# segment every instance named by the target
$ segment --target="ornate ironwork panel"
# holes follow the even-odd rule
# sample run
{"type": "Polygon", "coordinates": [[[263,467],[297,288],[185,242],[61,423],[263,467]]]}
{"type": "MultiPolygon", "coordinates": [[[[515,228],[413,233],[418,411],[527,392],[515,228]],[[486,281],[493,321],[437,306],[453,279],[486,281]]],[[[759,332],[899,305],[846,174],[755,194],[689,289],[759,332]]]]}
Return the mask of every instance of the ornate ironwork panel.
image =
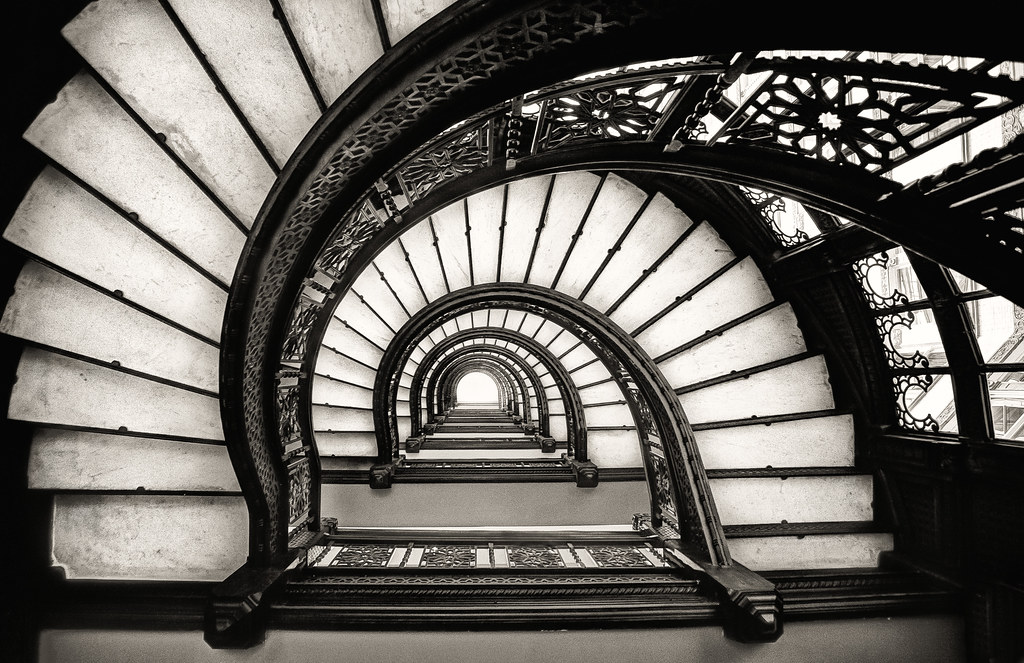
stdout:
{"type": "Polygon", "coordinates": [[[651,466],[653,470],[654,495],[659,517],[661,522],[668,525],[678,532],[679,528],[679,520],[672,492],[672,486],[668,468],[665,460],[659,453],[651,453],[651,466]]]}
{"type": "Polygon", "coordinates": [[[602,567],[628,568],[645,567],[654,567],[653,563],[635,548],[622,546],[588,546],[587,550],[597,563],[602,567]]]}
{"type": "Polygon", "coordinates": [[[539,105],[536,113],[530,114],[524,112],[524,116],[537,118],[540,135],[538,150],[555,149],[568,143],[589,140],[606,140],[645,139],[659,122],[666,102],[681,86],[674,77],[643,80],[626,86],[619,84],[596,86],[555,97],[539,105]]]}
{"type": "Polygon", "coordinates": [[[756,62],[749,71],[770,71],[769,77],[737,112],[719,135],[740,141],[751,141],[819,159],[839,162],[883,172],[918,154],[939,139],[946,138],[995,117],[1008,107],[1018,85],[1011,80],[965,72],[900,64],[814,59],[774,59],[756,62]]]}
{"type": "Polygon", "coordinates": [[[413,200],[420,198],[437,185],[470,173],[489,164],[490,157],[490,146],[492,139],[489,129],[492,125],[488,122],[467,130],[460,131],[448,141],[427,149],[416,156],[399,171],[399,175],[405,189],[413,200]]]}
{"type": "Polygon", "coordinates": [[[348,544],[343,547],[330,563],[331,567],[382,567],[386,565],[395,549],[395,545],[379,544],[348,544]]]}
{"type": "Polygon", "coordinates": [[[309,513],[311,505],[310,499],[311,481],[309,461],[307,458],[301,458],[289,466],[289,522],[291,526],[301,523],[309,513]]]}
{"type": "Polygon", "coordinates": [[[294,441],[301,438],[301,432],[298,413],[302,395],[302,392],[297,383],[289,386],[279,386],[277,391],[278,429],[282,452],[286,452],[294,441]]]}
{"type": "Polygon", "coordinates": [[[854,262],[852,267],[865,296],[866,300],[870,307],[876,310],[882,310],[908,303],[909,297],[893,287],[890,294],[886,295],[877,291],[871,275],[872,270],[876,270],[876,277],[886,285],[888,281],[888,274],[886,270],[889,263],[889,258],[886,251],[854,262]]]}
{"type": "Polygon", "coordinates": [[[421,559],[420,566],[434,568],[472,568],[476,566],[476,546],[466,545],[434,545],[425,548],[421,559]]]}
{"type": "Polygon", "coordinates": [[[915,319],[914,313],[908,311],[876,316],[875,322],[881,337],[884,353],[891,368],[898,369],[926,368],[929,364],[928,359],[920,351],[915,350],[909,355],[901,353],[898,349],[902,346],[904,330],[910,330],[915,319]]]}
{"type": "Polygon", "coordinates": [[[555,548],[548,546],[508,546],[508,552],[509,566],[516,568],[561,568],[565,566],[564,562],[555,548]]]}
{"type": "Polygon", "coordinates": [[[896,399],[896,413],[901,426],[914,430],[938,432],[940,423],[930,414],[926,414],[923,418],[915,416],[912,411],[917,398],[929,389],[934,381],[934,376],[925,374],[926,375],[898,375],[892,377],[896,399]]]}
{"type": "Polygon", "coordinates": [[[321,252],[315,263],[315,268],[334,279],[338,279],[347,269],[349,260],[365,243],[375,233],[382,227],[383,223],[368,200],[364,200],[350,217],[347,223],[339,224],[338,230],[321,252]]]}
{"type": "Polygon", "coordinates": [[[801,229],[797,229],[792,233],[785,232],[778,222],[777,215],[785,213],[786,209],[786,200],[780,196],[747,186],[739,186],[740,191],[757,207],[760,215],[767,226],[784,247],[790,247],[795,246],[809,239],[808,234],[801,229]]]}
{"type": "Polygon", "coordinates": [[[319,314],[321,308],[321,304],[305,297],[300,297],[294,307],[290,323],[281,352],[281,360],[285,362],[300,362],[304,359],[308,349],[308,339],[309,333],[319,314]]]}

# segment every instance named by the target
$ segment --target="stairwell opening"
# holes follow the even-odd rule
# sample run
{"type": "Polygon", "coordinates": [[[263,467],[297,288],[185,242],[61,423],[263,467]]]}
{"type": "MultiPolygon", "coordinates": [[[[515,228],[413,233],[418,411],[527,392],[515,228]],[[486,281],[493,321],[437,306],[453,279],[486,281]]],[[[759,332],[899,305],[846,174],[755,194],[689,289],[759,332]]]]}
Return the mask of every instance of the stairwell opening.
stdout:
{"type": "Polygon", "coordinates": [[[456,405],[468,409],[495,409],[499,407],[499,399],[498,388],[493,379],[483,373],[474,371],[462,377],[456,388],[456,405]]]}

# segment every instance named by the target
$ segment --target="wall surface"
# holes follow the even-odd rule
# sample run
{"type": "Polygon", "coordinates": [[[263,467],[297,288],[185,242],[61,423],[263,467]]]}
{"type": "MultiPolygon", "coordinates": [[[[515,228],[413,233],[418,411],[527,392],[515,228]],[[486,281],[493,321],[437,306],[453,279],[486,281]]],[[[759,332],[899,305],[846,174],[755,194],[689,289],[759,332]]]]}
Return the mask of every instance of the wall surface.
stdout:
{"type": "Polygon", "coordinates": [[[664,629],[587,631],[442,633],[434,632],[322,632],[272,631],[262,645],[243,651],[209,649],[198,632],[43,631],[40,641],[40,663],[152,663],[261,661],[391,661],[397,663],[533,661],[558,661],[562,663],[641,661],[645,663],[699,661],[703,663],[763,661],[853,663],[921,662],[940,663],[965,660],[962,623],[952,616],[790,623],[779,642],[768,644],[743,644],[725,639],[719,627],[703,627],[680,630],[664,629]]]}
{"type": "Polygon", "coordinates": [[[504,526],[629,524],[634,513],[650,512],[650,503],[645,482],[603,482],[594,488],[579,488],[568,482],[538,483],[510,483],[396,484],[386,490],[374,490],[363,484],[325,484],[322,488],[322,516],[338,518],[339,526],[504,526]]]}

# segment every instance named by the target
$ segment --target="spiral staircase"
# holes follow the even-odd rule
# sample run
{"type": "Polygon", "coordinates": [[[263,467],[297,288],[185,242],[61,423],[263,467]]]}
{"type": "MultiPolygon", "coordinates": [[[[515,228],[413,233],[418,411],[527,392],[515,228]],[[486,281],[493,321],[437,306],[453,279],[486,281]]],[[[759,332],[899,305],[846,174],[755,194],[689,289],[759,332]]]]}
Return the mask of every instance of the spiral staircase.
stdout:
{"type": "MultiPolygon", "coordinates": [[[[496,304],[455,316],[421,336],[403,366],[394,415],[400,447],[391,486],[373,489],[365,478],[380,461],[375,413],[380,362],[404,326],[427,308],[462,292],[509,285],[557,293],[606,318],[641,348],[677,397],[694,436],[733,559],[768,577],[877,573],[895,541],[876,475],[856,458],[857,421],[817,329],[807,333],[799,312],[728,228],[728,218],[669,195],[630,173],[598,168],[534,174],[471,192],[396,232],[340,296],[324,329],[311,379],[312,431],[323,472],[321,513],[354,541],[408,528],[420,536],[494,528],[476,550],[494,550],[511,531],[630,540],[634,515],[650,511],[643,429],[614,371],[570,328],[543,315],[496,304]],[[448,408],[412,386],[441,374],[441,360],[459,351],[502,369],[520,402],[483,415],[455,402],[448,408]],[[569,398],[577,399],[591,476],[583,481],[568,452],[573,443],[569,398]]],[[[440,0],[367,2],[136,0],[101,0],[87,5],[61,32],[84,63],[23,134],[49,160],[2,234],[27,257],[0,321],[0,331],[23,343],[7,417],[33,426],[28,479],[30,490],[52,498],[51,563],[71,582],[221,582],[246,563],[249,541],[247,505],[225,442],[220,372],[222,329],[240,255],[269,194],[297,148],[327,108],[384,54],[451,3],[440,0]]],[[[338,561],[343,541],[320,552],[338,561]]]]}

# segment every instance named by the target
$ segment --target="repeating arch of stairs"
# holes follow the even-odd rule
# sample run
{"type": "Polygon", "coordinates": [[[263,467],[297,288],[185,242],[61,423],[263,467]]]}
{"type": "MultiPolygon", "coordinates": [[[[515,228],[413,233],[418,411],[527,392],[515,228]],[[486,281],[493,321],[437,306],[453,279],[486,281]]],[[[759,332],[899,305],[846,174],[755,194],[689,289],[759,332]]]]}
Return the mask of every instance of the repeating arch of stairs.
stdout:
{"type": "MultiPolygon", "coordinates": [[[[396,332],[418,311],[438,298],[470,286],[511,281],[553,288],[603,313],[638,341],[673,387],[694,429],[735,558],[756,569],[873,566],[879,552],[891,547],[891,536],[872,527],[872,478],[853,469],[854,435],[852,415],[836,411],[824,357],[808,350],[791,306],[775,298],[752,258],[736,255],[708,222],[691,219],[661,194],[649,195],[617,175],[571,172],[520,180],[473,195],[404,230],[364,271],[339,303],[326,335],[318,361],[355,360],[367,367],[377,364],[396,332]]],[[[601,468],[642,468],[640,442],[625,398],[600,360],[575,335],[538,315],[504,309],[485,309],[462,315],[434,330],[411,356],[402,374],[410,377],[432,346],[460,330],[493,327],[520,332],[543,344],[572,377],[586,414],[591,459],[601,468]]],[[[359,437],[333,436],[330,447],[340,456],[356,456],[363,447],[359,437]]],[[[398,420],[401,438],[408,437],[408,382],[399,389],[398,420]]],[[[367,401],[333,401],[333,412],[364,408],[367,401]]],[[[554,438],[563,441],[564,429],[552,424],[554,438]]],[[[313,388],[323,379],[319,364],[313,388]]],[[[376,449],[364,454],[367,467],[376,449]]]]}
{"type": "MultiPolygon", "coordinates": [[[[368,3],[278,1],[266,4],[102,0],[87,7],[63,32],[87,63],[24,134],[50,159],[3,234],[29,256],[0,324],[0,330],[26,342],[7,415],[34,424],[29,487],[53,494],[53,560],[72,578],[221,580],[245,562],[246,508],[224,445],[217,389],[220,328],[237,257],[274,179],[321,112],[384,51],[449,3],[383,1],[383,15],[375,18],[368,3]]],[[[356,463],[372,455],[367,417],[376,364],[393,335],[413,313],[443,295],[475,284],[508,281],[554,288],[605,314],[640,344],[672,385],[694,428],[734,557],[755,569],[866,567],[892,545],[891,535],[873,529],[872,478],[853,469],[853,417],[836,410],[824,359],[808,349],[790,304],[776,299],[751,258],[735,254],[710,224],[612,174],[577,172],[528,178],[478,193],[411,227],[379,254],[341,303],[324,339],[314,382],[314,421],[322,451],[356,463]]],[[[592,457],[605,467],[640,468],[635,424],[605,369],[585,346],[534,315],[493,311],[439,329],[432,343],[464,327],[491,326],[517,330],[544,344],[571,373],[586,408],[592,457]]],[[[368,486],[345,485],[333,499],[342,520],[375,521],[375,509],[411,514],[423,491],[368,498],[368,486]]],[[[596,488],[603,522],[628,522],[646,490],[640,481],[596,488]]]]}

